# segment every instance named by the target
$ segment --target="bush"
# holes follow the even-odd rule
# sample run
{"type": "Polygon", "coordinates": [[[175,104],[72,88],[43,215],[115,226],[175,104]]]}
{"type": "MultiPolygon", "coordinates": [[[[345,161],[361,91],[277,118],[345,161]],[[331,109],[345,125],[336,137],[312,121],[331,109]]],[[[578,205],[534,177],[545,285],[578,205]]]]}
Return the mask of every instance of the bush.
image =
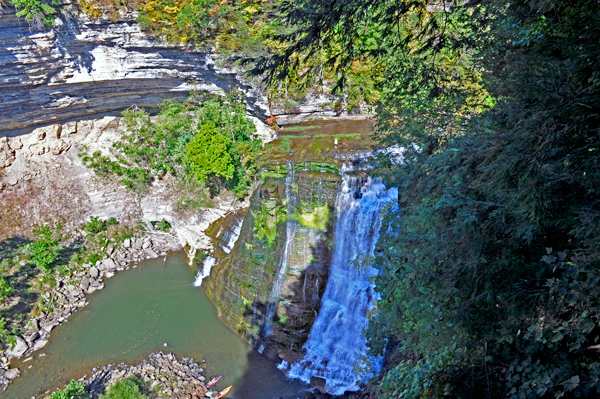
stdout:
{"type": "Polygon", "coordinates": [[[200,130],[186,146],[186,160],[200,183],[204,183],[210,174],[228,179],[232,179],[235,169],[233,162],[228,150],[232,143],[231,139],[226,135],[219,132],[214,124],[209,122],[201,126],[200,130]]]}
{"type": "Polygon", "coordinates": [[[60,252],[60,241],[58,238],[54,238],[55,229],[53,229],[47,225],[43,225],[33,230],[35,240],[29,247],[32,254],[31,261],[46,274],[50,273],[51,271],[50,265],[58,259],[60,252]]]}
{"type": "Polygon", "coordinates": [[[162,220],[156,223],[155,228],[158,230],[166,232],[172,227],[170,223],[164,219],[162,219],[162,220]]]}
{"type": "Polygon", "coordinates": [[[14,293],[14,288],[10,282],[4,277],[0,277],[0,301],[2,300],[13,293],[14,293]]]}
{"type": "Polygon", "coordinates": [[[118,222],[116,218],[112,217],[110,218],[106,221],[106,225],[109,226],[115,225],[119,223],[118,222]]]}
{"type": "Polygon", "coordinates": [[[142,381],[134,376],[130,376],[120,381],[117,381],[107,389],[106,394],[100,396],[100,399],[147,399],[146,395],[142,393],[143,383],[142,381]]]}
{"type": "Polygon", "coordinates": [[[82,399],[86,398],[86,394],[84,385],[80,382],[74,381],[76,380],[71,380],[69,384],[61,391],[53,393],[50,399],[82,399]]]}
{"type": "Polygon", "coordinates": [[[91,216],[91,220],[90,221],[86,223],[85,230],[88,232],[96,234],[104,230],[105,226],[105,222],[101,219],[100,218],[95,216],[91,216]]]}
{"type": "MultiPolygon", "coordinates": [[[[53,26],[53,15],[56,14],[56,10],[51,6],[39,0],[11,0],[12,3],[18,11],[16,15],[19,17],[24,17],[29,22],[37,22],[42,20],[48,26],[53,26]]],[[[51,4],[59,4],[58,1],[53,0],[51,4]]]]}

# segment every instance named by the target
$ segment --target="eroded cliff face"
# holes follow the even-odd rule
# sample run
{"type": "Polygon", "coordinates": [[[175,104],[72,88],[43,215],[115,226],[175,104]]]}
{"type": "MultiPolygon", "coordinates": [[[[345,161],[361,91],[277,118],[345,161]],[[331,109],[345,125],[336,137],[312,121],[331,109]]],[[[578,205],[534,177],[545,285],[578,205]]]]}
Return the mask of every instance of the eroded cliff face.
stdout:
{"type": "Polygon", "coordinates": [[[23,18],[16,17],[14,8],[5,7],[0,18],[0,132],[73,119],[90,118],[113,112],[117,114],[134,104],[140,107],[153,108],[165,98],[186,99],[190,90],[220,93],[236,88],[244,92],[249,111],[255,115],[264,116],[268,108],[266,99],[258,89],[242,79],[240,71],[216,68],[211,54],[171,45],[142,31],[135,19],[135,13],[121,15],[120,21],[113,22],[108,19],[90,20],[69,1],[63,2],[55,28],[32,29],[23,18]]]}
{"type": "MultiPolygon", "coordinates": [[[[213,240],[204,233],[213,222],[241,209],[248,209],[249,200],[239,201],[232,193],[223,193],[213,199],[211,207],[186,212],[176,209],[177,192],[172,175],[157,181],[143,193],[136,193],[128,190],[115,179],[97,176],[91,169],[85,167],[78,153],[84,147],[91,152],[99,151],[108,157],[113,143],[120,140],[125,130],[120,118],[108,116],[98,120],[86,120],[37,128],[30,133],[10,138],[0,137],[0,240],[10,237],[28,235],[36,225],[47,222],[59,222],[67,229],[76,228],[92,215],[105,219],[114,217],[121,222],[130,224],[145,223],[165,219],[172,225],[174,234],[182,245],[204,251],[212,251],[213,240]]],[[[258,125],[258,129],[267,129],[264,125],[258,125]]]]}
{"type": "Polygon", "coordinates": [[[218,260],[209,278],[205,280],[202,286],[209,297],[217,307],[221,320],[233,330],[257,347],[263,347],[268,354],[276,355],[288,361],[295,360],[307,339],[312,325],[317,315],[328,278],[331,253],[335,202],[341,179],[338,174],[312,171],[296,171],[293,176],[267,177],[254,194],[243,222],[239,238],[231,253],[227,254],[218,251],[213,254],[218,260]]]}

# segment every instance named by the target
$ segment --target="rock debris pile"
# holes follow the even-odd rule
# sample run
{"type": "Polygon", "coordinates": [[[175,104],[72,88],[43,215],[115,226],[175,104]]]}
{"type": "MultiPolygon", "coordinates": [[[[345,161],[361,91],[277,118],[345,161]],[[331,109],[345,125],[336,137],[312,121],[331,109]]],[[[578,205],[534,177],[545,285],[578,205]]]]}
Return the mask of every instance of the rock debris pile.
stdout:
{"type": "Polygon", "coordinates": [[[150,396],[187,399],[196,399],[216,396],[216,392],[211,391],[205,387],[206,377],[201,374],[206,371],[192,358],[183,357],[179,359],[172,353],[166,353],[159,351],[152,354],[137,365],[127,365],[123,363],[117,365],[111,364],[101,368],[93,368],[91,377],[85,376],[79,380],[86,386],[91,398],[95,399],[106,390],[106,388],[115,382],[132,375],[144,381],[147,385],[151,392],[150,396]]]}

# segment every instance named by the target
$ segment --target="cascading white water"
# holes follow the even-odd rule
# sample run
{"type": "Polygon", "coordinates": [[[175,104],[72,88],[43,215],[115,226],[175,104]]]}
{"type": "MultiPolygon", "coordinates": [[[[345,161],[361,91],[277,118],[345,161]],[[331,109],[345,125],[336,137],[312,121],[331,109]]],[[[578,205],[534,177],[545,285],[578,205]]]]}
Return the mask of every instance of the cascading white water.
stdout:
{"type": "Polygon", "coordinates": [[[292,365],[288,376],[310,383],[311,376],[326,378],[326,390],[333,394],[340,395],[347,391],[358,391],[358,378],[354,369],[356,363],[366,355],[366,340],[362,333],[368,323],[367,314],[375,300],[373,288],[369,280],[378,271],[369,265],[356,266],[353,261],[359,256],[372,255],[378,238],[381,221],[381,213],[385,207],[396,203],[398,196],[397,188],[386,189],[383,183],[376,179],[370,179],[362,186],[352,176],[344,175],[342,187],[336,201],[336,209],[337,221],[335,235],[335,244],[329,278],[323,298],[321,309],[304,346],[306,353],[301,361],[292,365]]]}
{"type": "MultiPolygon", "coordinates": [[[[219,245],[227,255],[232,251],[235,244],[239,238],[242,230],[243,218],[239,218],[236,223],[231,229],[226,231],[223,238],[226,239],[225,244],[219,244],[219,245]]],[[[217,259],[209,255],[204,259],[202,267],[203,268],[196,273],[196,279],[193,286],[200,287],[204,279],[210,276],[210,272],[217,262],[217,259]]],[[[194,248],[193,255],[190,255],[190,266],[196,251],[194,248]]]]}
{"type": "Polygon", "coordinates": [[[199,287],[201,286],[203,280],[209,276],[212,268],[217,262],[217,261],[218,260],[211,256],[207,256],[204,260],[203,263],[202,270],[198,271],[196,275],[196,279],[194,283],[194,286],[199,287]]]}
{"type": "Polygon", "coordinates": [[[294,198],[292,194],[292,185],[294,182],[295,174],[291,164],[288,163],[289,172],[286,176],[285,184],[287,213],[288,217],[286,224],[286,240],[278,272],[274,279],[272,289],[269,298],[269,302],[266,315],[266,320],[264,330],[264,336],[267,337],[271,334],[271,325],[270,323],[277,309],[277,305],[281,294],[281,290],[287,269],[289,252],[296,233],[297,223],[290,218],[294,210],[294,198]]]}
{"type": "Polygon", "coordinates": [[[219,245],[227,255],[233,250],[235,244],[239,238],[241,232],[244,219],[241,216],[232,227],[224,233],[223,239],[226,240],[224,243],[219,244],[219,245]]]}

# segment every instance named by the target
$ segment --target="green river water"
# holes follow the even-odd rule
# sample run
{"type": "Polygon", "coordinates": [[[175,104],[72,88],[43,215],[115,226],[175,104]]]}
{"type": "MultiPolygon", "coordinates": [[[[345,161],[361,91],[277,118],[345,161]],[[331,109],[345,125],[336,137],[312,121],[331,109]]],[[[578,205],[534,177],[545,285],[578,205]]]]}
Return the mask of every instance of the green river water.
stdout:
{"type": "Polygon", "coordinates": [[[161,350],[172,352],[179,357],[192,357],[196,360],[206,359],[204,375],[208,378],[222,374],[223,378],[216,386],[221,389],[229,385],[234,387],[227,398],[240,399],[266,399],[295,394],[306,387],[297,381],[288,380],[273,361],[260,354],[220,322],[215,308],[201,289],[193,286],[194,272],[186,263],[185,253],[178,253],[170,256],[141,262],[138,267],[117,273],[112,279],[106,280],[104,289],[87,297],[90,304],[78,312],[65,324],[55,327],[46,347],[35,353],[32,361],[14,363],[23,373],[0,396],[11,399],[27,399],[53,388],[63,386],[72,378],[79,378],[90,373],[93,367],[122,362],[130,364],[142,359],[154,351],[161,350]]]}

